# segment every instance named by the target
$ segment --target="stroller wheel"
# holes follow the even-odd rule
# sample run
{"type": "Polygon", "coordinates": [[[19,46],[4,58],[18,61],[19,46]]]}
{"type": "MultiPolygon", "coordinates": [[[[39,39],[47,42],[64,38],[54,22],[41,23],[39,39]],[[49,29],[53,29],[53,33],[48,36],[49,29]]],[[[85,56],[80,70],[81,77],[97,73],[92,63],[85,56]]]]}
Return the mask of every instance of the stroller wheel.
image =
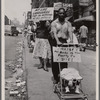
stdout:
{"type": "Polygon", "coordinates": [[[84,46],[83,50],[85,53],[86,48],[84,46]]]}
{"type": "Polygon", "coordinates": [[[86,97],[82,100],[88,100],[88,98],[86,97]]]}
{"type": "Polygon", "coordinates": [[[64,100],[62,97],[60,100],[64,100]]]}

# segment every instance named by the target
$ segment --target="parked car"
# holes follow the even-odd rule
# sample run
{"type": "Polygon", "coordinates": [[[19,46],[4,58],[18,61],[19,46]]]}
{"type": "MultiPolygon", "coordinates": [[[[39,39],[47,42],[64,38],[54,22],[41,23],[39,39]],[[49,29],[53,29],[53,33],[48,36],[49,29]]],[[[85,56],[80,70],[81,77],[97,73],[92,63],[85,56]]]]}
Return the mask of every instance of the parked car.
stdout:
{"type": "Polygon", "coordinates": [[[19,33],[19,32],[16,28],[16,26],[12,26],[11,29],[12,36],[16,35],[17,37],[19,33]]]}
{"type": "Polygon", "coordinates": [[[18,31],[16,26],[9,25],[5,25],[5,35],[14,36],[14,35],[18,36],[19,32],[20,31],[18,31]]]}
{"type": "Polygon", "coordinates": [[[5,35],[9,35],[10,37],[11,33],[11,25],[5,25],[5,35]]]}

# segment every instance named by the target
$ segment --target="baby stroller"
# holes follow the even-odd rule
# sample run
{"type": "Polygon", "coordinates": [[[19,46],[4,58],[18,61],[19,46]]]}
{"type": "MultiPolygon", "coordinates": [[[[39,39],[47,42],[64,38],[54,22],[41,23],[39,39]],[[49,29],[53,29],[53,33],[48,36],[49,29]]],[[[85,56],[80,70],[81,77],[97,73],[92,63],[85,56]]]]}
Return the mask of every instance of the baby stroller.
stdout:
{"type": "Polygon", "coordinates": [[[54,84],[54,92],[58,94],[58,95],[61,100],[70,99],[77,99],[88,100],[87,95],[84,94],[82,90],[81,84],[81,80],[83,79],[79,74],[79,73],[76,69],[72,68],[65,68],[61,70],[61,68],[60,63],[63,62],[74,62],[76,63],[81,62],[80,55],[80,49],[78,44],[64,44],[62,45],[57,47],[53,47],[53,60],[54,62],[58,62],[59,64],[59,68],[60,74],[59,72],[60,82],[58,84],[54,84]]]}

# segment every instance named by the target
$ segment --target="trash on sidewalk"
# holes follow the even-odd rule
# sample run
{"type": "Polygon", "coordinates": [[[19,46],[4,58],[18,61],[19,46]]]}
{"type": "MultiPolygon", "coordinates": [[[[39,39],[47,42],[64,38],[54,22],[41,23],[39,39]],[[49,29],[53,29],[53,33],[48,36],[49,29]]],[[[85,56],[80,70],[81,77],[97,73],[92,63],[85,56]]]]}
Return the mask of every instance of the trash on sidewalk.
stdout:
{"type": "Polygon", "coordinates": [[[17,86],[21,86],[26,84],[26,82],[24,80],[23,82],[19,82],[18,81],[17,86]]]}
{"type": "Polygon", "coordinates": [[[11,89],[9,93],[10,93],[10,96],[13,96],[18,94],[20,92],[17,90],[11,89]]]}
{"type": "Polygon", "coordinates": [[[23,42],[18,42],[16,50],[16,56],[14,57],[16,57],[15,61],[11,61],[6,63],[6,64],[11,71],[14,72],[12,74],[12,78],[10,78],[6,79],[5,84],[5,89],[8,90],[9,90],[9,95],[14,97],[18,96],[16,97],[23,98],[21,97],[25,98],[27,93],[26,88],[26,78],[25,77],[27,76],[24,76],[23,63],[23,42]]]}
{"type": "Polygon", "coordinates": [[[21,58],[20,58],[16,61],[21,62],[24,60],[21,58]]]}

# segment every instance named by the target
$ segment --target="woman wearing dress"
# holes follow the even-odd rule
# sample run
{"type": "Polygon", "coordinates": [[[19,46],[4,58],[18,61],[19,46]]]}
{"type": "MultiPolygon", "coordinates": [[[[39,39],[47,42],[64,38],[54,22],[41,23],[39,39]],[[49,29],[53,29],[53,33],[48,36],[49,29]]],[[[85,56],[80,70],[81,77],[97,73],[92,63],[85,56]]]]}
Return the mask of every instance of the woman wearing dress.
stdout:
{"type": "Polygon", "coordinates": [[[33,57],[38,57],[40,61],[40,66],[37,68],[40,69],[42,68],[46,71],[48,71],[47,64],[48,59],[51,59],[51,52],[50,45],[48,39],[49,35],[49,31],[48,30],[46,21],[40,21],[40,24],[38,28],[37,26],[36,35],[36,40],[34,49],[33,53],[33,57]]]}

